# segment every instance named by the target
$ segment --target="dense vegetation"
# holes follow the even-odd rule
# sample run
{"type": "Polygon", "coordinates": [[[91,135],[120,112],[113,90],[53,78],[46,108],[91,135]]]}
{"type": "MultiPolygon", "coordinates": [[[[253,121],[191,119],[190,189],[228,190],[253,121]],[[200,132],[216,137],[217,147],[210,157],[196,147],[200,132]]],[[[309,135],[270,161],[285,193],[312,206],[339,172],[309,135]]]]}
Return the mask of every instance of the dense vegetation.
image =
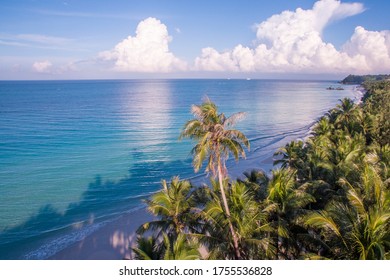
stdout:
{"type": "Polygon", "coordinates": [[[378,81],[389,80],[390,79],[390,75],[349,75],[340,82],[340,83],[345,84],[362,84],[365,82],[371,82],[378,81]]]}
{"type": "Polygon", "coordinates": [[[260,169],[245,173],[245,179],[233,181],[229,178],[225,165],[228,156],[232,155],[237,159],[245,156],[243,146],[250,146],[243,133],[231,128],[233,124],[241,118],[241,112],[229,118],[217,113],[217,107],[209,100],[191,109],[196,118],[185,125],[182,136],[191,138],[197,141],[193,150],[195,170],[199,170],[203,161],[207,160],[207,169],[213,176],[209,185],[193,186],[190,181],[173,178],[171,182],[162,181],[163,188],[147,201],[148,209],[157,219],[140,226],[137,245],[133,250],[136,259],[390,259],[390,123],[390,81],[368,82],[364,85],[367,91],[361,104],[355,104],[349,99],[344,99],[317,122],[308,141],[292,141],[275,153],[275,168],[270,176],[260,169]]]}

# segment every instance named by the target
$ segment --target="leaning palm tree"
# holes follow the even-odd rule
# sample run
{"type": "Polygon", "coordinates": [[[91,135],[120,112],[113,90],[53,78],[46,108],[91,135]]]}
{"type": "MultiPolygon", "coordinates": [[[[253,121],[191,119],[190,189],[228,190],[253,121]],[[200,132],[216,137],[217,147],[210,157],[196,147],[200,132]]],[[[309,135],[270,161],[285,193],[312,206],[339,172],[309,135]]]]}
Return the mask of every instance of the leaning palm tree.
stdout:
{"type": "Polygon", "coordinates": [[[245,115],[242,111],[227,118],[223,113],[218,113],[218,108],[210,99],[206,98],[202,105],[192,105],[191,110],[195,118],[186,123],[182,132],[179,138],[191,138],[198,142],[192,150],[193,158],[193,165],[196,173],[200,170],[204,161],[207,160],[206,172],[211,172],[215,178],[218,177],[220,189],[225,211],[229,224],[230,229],[233,239],[236,258],[241,259],[237,237],[230,219],[230,212],[225,193],[223,182],[227,175],[226,161],[231,153],[237,161],[240,156],[245,157],[244,145],[249,149],[249,141],[243,133],[238,130],[232,129],[236,122],[242,119],[245,115]]]}
{"type": "MultiPolygon", "coordinates": [[[[258,201],[255,200],[252,189],[242,182],[235,181],[228,185],[231,187],[227,190],[227,198],[231,213],[231,220],[234,225],[235,231],[239,239],[241,259],[256,259],[273,258],[275,250],[273,244],[268,236],[272,228],[267,219],[267,215],[262,210],[258,201]]],[[[219,189],[218,182],[212,179],[209,193],[210,197],[201,213],[204,222],[204,226],[202,232],[192,235],[203,245],[207,252],[207,259],[232,259],[236,258],[233,239],[230,233],[229,222],[226,217],[219,189]]]]}

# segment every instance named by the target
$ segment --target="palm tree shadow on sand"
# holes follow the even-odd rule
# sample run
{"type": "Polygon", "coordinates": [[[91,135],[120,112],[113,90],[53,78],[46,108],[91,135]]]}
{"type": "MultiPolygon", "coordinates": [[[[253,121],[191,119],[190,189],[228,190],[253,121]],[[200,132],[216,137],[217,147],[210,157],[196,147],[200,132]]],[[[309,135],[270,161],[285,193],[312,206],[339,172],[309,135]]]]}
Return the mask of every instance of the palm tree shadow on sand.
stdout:
{"type": "MultiPolygon", "coordinates": [[[[59,250],[69,246],[73,243],[82,240],[77,247],[73,247],[72,259],[117,259],[124,256],[133,237],[133,231],[145,221],[133,214],[134,220],[114,220],[122,213],[128,212],[132,208],[143,206],[142,200],[160,188],[161,179],[168,179],[176,173],[178,166],[182,166],[183,177],[193,176],[191,163],[191,159],[183,161],[179,160],[166,162],[160,161],[135,163],[128,171],[128,175],[117,181],[106,181],[97,174],[94,181],[90,183],[78,202],[70,203],[64,212],[60,212],[50,204],[42,206],[38,212],[19,225],[6,229],[0,233],[0,259],[45,259],[50,257],[59,250]],[[125,222],[117,227],[122,229],[114,232],[103,232],[98,239],[83,238],[93,231],[100,230],[99,226],[106,224],[110,220],[116,222],[125,222]],[[109,246],[107,252],[97,249],[103,247],[101,242],[109,246]],[[83,250],[83,246],[90,246],[89,250],[83,250]],[[140,189],[142,189],[142,195],[138,195],[140,189]],[[89,251],[90,255],[83,251],[89,251]],[[33,252],[28,254],[25,252],[33,252]]],[[[141,157],[145,156],[142,152],[135,150],[132,156],[141,157]]]]}

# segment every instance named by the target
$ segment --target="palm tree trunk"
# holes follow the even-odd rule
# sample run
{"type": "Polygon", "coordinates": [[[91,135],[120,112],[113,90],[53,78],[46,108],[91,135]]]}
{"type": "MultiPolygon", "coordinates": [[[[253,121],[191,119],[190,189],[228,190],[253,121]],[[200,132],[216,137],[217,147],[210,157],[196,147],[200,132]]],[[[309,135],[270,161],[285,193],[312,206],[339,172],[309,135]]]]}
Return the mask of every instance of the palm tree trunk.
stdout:
{"type": "Polygon", "coordinates": [[[231,224],[230,212],[227,201],[224,189],[223,182],[223,178],[220,161],[219,163],[218,161],[218,176],[221,194],[224,206],[228,221],[229,225],[229,228],[231,232],[233,240],[233,244],[235,252],[236,259],[241,259],[241,255],[238,244],[238,239],[233,227],[232,222],[231,224]]]}

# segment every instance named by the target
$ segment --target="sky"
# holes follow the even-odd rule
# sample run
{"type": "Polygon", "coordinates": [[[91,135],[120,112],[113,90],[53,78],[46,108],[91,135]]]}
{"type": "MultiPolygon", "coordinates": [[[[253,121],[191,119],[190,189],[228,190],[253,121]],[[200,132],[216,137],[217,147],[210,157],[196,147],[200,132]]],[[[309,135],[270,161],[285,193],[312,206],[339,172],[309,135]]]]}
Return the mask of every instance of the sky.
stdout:
{"type": "Polygon", "coordinates": [[[390,23],[388,16],[390,1],[376,0],[347,1],[329,0],[276,0],[270,1],[248,0],[187,0],[32,0],[2,0],[0,8],[0,80],[92,79],[159,78],[341,78],[349,74],[369,74],[390,73],[390,23]]]}

